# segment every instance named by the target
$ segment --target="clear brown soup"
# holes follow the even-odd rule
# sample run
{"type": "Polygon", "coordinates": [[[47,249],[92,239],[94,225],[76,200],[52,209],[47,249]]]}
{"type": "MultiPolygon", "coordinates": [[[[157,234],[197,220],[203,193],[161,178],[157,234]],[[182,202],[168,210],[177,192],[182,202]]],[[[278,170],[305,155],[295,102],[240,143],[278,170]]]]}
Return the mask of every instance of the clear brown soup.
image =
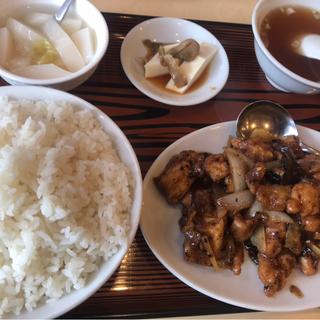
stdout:
{"type": "Polygon", "coordinates": [[[295,53],[294,46],[298,45],[297,40],[301,36],[305,34],[320,34],[320,12],[301,6],[292,6],[288,7],[283,7],[275,9],[266,16],[261,26],[260,33],[262,39],[265,45],[272,55],[283,65],[295,73],[305,78],[316,82],[320,82],[320,61],[315,59],[308,58],[295,53]]]}

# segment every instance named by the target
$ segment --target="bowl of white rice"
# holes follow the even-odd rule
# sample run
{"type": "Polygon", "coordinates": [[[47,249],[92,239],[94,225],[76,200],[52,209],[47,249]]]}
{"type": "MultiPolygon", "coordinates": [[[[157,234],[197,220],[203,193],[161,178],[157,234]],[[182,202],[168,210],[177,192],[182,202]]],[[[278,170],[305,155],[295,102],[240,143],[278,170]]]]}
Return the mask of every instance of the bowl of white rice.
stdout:
{"type": "Polygon", "coordinates": [[[134,238],[139,222],[142,197],[142,180],[139,165],[135,154],[129,142],[121,130],[108,116],[86,101],[67,93],[48,88],[36,87],[0,87],[0,318],[52,318],[60,316],[85,300],[103,285],[117,268],[134,238]]]}

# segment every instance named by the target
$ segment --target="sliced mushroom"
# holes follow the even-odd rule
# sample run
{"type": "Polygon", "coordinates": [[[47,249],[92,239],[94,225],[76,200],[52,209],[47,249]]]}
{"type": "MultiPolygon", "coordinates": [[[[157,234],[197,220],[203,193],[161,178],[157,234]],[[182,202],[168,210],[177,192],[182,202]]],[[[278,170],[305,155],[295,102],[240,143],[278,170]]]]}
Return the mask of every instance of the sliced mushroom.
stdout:
{"type": "Polygon", "coordinates": [[[164,50],[162,46],[160,46],[159,51],[160,60],[161,64],[168,67],[170,75],[175,85],[179,88],[183,87],[184,86],[188,83],[186,75],[184,74],[179,66],[179,64],[178,60],[173,57],[173,56],[169,54],[165,54],[164,50]]]}
{"type": "Polygon", "coordinates": [[[162,43],[150,40],[151,39],[144,39],[142,42],[145,47],[146,47],[148,51],[147,54],[147,58],[148,60],[155,55],[158,51],[160,46],[167,45],[164,43],[162,43]]]}
{"type": "Polygon", "coordinates": [[[178,45],[172,48],[168,51],[168,54],[172,55],[173,57],[178,59],[182,61],[189,61],[187,62],[194,60],[198,55],[200,50],[200,46],[198,42],[192,39],[188,39],[183,41],[178,45]]]}

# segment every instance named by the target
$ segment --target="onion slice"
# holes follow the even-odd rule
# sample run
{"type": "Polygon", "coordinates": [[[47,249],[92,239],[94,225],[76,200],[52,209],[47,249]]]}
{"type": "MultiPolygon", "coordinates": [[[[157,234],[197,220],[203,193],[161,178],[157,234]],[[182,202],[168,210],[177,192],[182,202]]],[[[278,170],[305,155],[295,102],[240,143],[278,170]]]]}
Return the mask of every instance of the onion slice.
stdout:
{"type": "Polygon", "coordinates": [[[264,211],[261,203],[256,199],[255,200],[250,208],[247,213],[247,214],[250,218],[254,218],[258,212],[262,212],[264,211]]]}
{"type": "Polygon", "coordinates": [[[281,222],[290,224],[294,224],[295,223],[293,219],[287,214],[283,212],[273,211],[265,210],[261,211],[267,214],[269,219],[274,222],[281,222]]]}
{"type": "Polygon", "coordinates": [[[265,230],[264,226],[260,225],[255,231],[251,237],[251,239],[250,239],[252,244],[257,247],[258,251],[263,253],[266,249],[266,239],[265,230]]]}
{"type": "Polygon", "coordinates": [[[310,241],[305,242],[307,243],[307,245],[317,257],[318,258],[320,258],[320,250],[319,246],[318,246],[314,243],[310,241]]]}
{"type": "Polygon", "coordinates": [[[226,148],[225,150],[225,154],[227,158],[229,164],[233,182],[234,186],[234,191],[236,192],[241,191],[246,189],[247,187],[245,179],[245,176],[248,170],[248,166],[241,156],[239,156],[239,153],[235,150],[231,148],[226,148]]]}
{"type": "Polygon", "coordinates": [[[239,151],[237,151],[237,155],[238,155],[240,159],[244,161],[249,169],[253,168],[255,164],[254,161],[253,161],[243,153],[239,151]]]}
{"type": "Polygon", "coordinates": [[[270,220],[274,222],[281,222],[289,224],[293,224],[295,223],[293,219],[287,214],[283,212],[275,211],[265,210],[260,202],[256,199],[248,211],[247,214],[250,218],[254,218],[258,212],[265,213],[270,220]]]}
{"type": "Polygon", "coordinates": [[[289,249],[291,251],[296,255],[299,255],[301,251],[301,244],[300,237],[301,239],[301,234],[300,230],[298,226],[294,224],[290,224],[288,227],[286,234],[285,247],[289,249]]]}
{"type": "Polygon", "coordinates": [[[211,263],[212,267],[214,271],[219,271],[219,266],[217,261],[215,257],[212,249],[209,243],[208,237],[206,236],[202,236],[202,243],[205,250],[208,256],[211,263]]]}
{"type": "Polygon", "coordinates": [[[254,200],[254,195],[248,190],[243,190],[245,191],[236,192],[217,199],[217,204],[229,210],[236,211],[249,208],[252,204],[254,200]]]}

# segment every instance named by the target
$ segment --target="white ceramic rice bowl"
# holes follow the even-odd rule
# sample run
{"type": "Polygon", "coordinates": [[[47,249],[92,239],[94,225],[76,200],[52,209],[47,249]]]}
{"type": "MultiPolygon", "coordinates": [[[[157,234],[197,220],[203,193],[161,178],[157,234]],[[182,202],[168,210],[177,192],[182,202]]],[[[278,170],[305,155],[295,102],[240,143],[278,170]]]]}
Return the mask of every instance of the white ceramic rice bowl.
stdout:
{"type": "Polygon", "coordinates": [[[96,114],[103,127],[112,140],[120,158],[130,168],[134,181],[134,187],[133,202],[131,212],[131,226],[128,238],[128,247],[120,250],[108,262],[102,262],[100,269],[96,273],[92,274],[86,286],[63,297],[57,301],[42,305],[30,312],[26,312],[25,308],[19,316],[15,316],[8,314],[6,318],[12,317],[22,319],[49,318],[55,318],[65,313],[80,304],[88,298],[104,284],[114,272],[121,262],[135,236],[139,222],[142,199],[142,179],[139,164],[131,145],[122,131],[109,117],[97,108],[82,99],[68,93],[49,88],[42,88],[30,86],[5,86],[0,88],[0,96],[7,96],[14,99],[28,99],[32,100],[47,99],[58,101],[62,100],[69,102],[75,106],[84,109],[93,110],[96,114]]]}

